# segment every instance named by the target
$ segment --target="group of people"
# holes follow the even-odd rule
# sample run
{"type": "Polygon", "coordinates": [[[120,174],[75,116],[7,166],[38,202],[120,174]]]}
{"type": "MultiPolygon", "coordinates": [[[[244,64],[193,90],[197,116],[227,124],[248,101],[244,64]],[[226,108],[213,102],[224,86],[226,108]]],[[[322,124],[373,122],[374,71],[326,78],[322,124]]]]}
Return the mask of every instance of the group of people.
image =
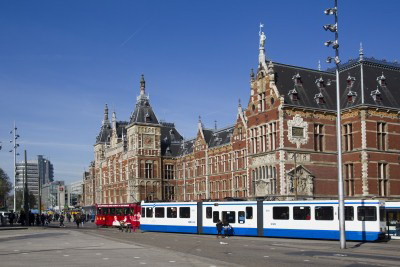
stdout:
{"type": "Polygon", "coordinates": [[[11,212],[4,216],[0,212],[0,225],[6,225],[7,223],[11,226],[14,226],[14,224],[19,224],[22,226],[48,226],[52,222],[59,222],[59,227],[65,227],[64,223],[66,219],[69,222],[75,222],[78,228],[86,222],[88,216],[85,214],[77,213],[73,214],[69,213],[53,213],[55,214],[50,213],[34,214],[30,210],[27,217],[23,209],[21,211],[17,213],[11,212]]]}
{"type": "Polygon", "coordinates": [[[217,234],[217,238],[227,238],[232,235],[233,235],[233,230],[232,226],[228,222],[224,220],[225,221],[218,220],[217,224],[216,222],[217,234]],[[224,235],[222,234],[222,230],[224,230],[224,235]]]}

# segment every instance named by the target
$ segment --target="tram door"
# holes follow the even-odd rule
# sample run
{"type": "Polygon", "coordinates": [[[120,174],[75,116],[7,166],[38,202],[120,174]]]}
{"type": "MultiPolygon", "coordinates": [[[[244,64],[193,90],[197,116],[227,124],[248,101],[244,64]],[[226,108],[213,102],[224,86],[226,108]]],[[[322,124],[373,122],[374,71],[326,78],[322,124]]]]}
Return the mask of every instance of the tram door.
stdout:
{"type": "Polygon", "coordinates": [[[392,236],[400,236],[400,210],[398,209],[386,209],[387,223],[387,233],[392,236]]]}

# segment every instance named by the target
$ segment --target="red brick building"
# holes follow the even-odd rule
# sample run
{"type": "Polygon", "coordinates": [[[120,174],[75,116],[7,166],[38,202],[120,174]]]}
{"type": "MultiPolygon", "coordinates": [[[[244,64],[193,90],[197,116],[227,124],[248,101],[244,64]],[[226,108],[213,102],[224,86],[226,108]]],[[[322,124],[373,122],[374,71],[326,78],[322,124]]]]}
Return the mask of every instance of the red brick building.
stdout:
{"type": "MultiPolygon", "coordinates": [[[[260,40],[258,70],[250,75],[250,97],[247,107],[238,106],[237,118],[233,126],[220,129],[206,129],[199,118],[197,137],[185,141],[172,123],[159,122],[145,93],[145,82],[142,75],[140,91],[135,108],[128,122],[117,121],[114,112],[110,123],[106,106],[102,126],[94,147],[95,159],[89,171],[85,176],[85,204],[134,202],[146,199],[182,200],[221,199],[228,197],[279,199],[308,198],[335,198],[337,193],[336,102],[336,81],[334,72],[309,69],[268,61],[265,55],[264,40],[260,40]]],[[[343,171],[346,197],[367,198],[374,197],[388,199],[400,198],[400,96],[399,91],[400,65],[364,57],[361,48],[359,57],[340,66],[342,121],[343,171]]]]}

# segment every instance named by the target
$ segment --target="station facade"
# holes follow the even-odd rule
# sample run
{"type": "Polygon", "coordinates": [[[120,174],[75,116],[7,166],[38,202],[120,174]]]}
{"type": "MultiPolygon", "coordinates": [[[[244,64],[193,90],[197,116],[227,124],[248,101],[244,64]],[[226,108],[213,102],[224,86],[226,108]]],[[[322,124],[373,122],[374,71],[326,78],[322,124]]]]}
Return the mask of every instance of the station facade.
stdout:
{"type": "MultiPolygon", "coordinates": [[[[150,104],[149,98],[145,93],[145,81],[143,75],[140,84],[140,92],[129,121],[117,121],[115,111],[110,122],[107,104],[104,111],[104,119],[94,147],[94,159],[84,177],[84,206],[93,205],[97,203],[126,203],[149,200],[194,201],[208,199],[240,198],[289,199],[329,199],[337,197],[336,91],[336,77],[333,71],[323,71],[293,66],[266,60],[263,32],[260,36],[259,58],[256,70],[250,74],[250,96],[247,106],[238,105],[236,119],[233,126],[219,129],[206,129],[199,117],[197,137],[185,140],[173,124],[159,121],[150,104]]],[[[340,66],[340,79],[342,118],[341,124],[343,159],[343,174],[346,198],[367,198],[400,199],[400,64],[365,57],[360,47],[359,57],[340,66]]]]}

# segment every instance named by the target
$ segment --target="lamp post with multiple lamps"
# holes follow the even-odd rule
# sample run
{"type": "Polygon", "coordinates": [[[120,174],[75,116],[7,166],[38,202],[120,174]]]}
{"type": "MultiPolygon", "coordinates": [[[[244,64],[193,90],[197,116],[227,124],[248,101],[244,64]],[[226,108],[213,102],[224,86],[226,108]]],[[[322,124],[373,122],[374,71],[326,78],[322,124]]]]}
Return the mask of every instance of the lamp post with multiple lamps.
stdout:
{"type": "Polygon", "coordinates": [[[16,143],[17,139],[20,137],[17,133],[17,128],[15,122],[14,120],[14,125],[13,130],[9,133],[14,135],[12,140],[10,140],[10,143],[13,143],[13,149],[8,152],[13,152],[14,156],[14,203],[13,210],[15,213],[16,209],[16,159],[17,155],[20,155],[17,153],[17,149],[19,146],[20,145],[16,143]]]}
{"type": "Polygon", "coordinates": [[[323,27],[325,31],[329,31],[335,33],[335,40],[329,40],[324,43],[327,47],[331,46],[335,51],[335,58],[328,57],[326,61],[327,63],[331,63],[333,59],[336,66],[336,93],[337,115],[337,121],[336,125],[337,131],[337,140],[338,162],[338,186],[339,208],[339,219],[340,241],[340,245],[341,249],[346,249],[345,225],[344,212],[344,191],[343,187],[342,166],[341,126],[341,115],[340,98],[339,75],[339,67],[340,61],[339,54],[338,31],[338,9],[337,0],[334,0],[335,6],[324,11],[325,15],[333,15],[335,19],[335,24],[331,24],[325,25],[323,27]]]}

